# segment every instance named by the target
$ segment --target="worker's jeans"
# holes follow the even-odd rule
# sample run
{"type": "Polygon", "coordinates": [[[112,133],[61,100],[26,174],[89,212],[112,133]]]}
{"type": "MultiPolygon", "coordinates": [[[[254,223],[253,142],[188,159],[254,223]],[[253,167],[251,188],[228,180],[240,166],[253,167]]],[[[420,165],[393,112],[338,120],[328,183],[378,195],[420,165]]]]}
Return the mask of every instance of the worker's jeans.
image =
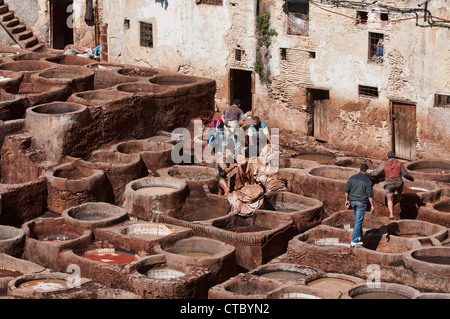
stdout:
{"type": "Polygon", "coordinates": [[[351,241],[357,243],[355,242],[359,242],[363,234],[362,227],[362,223],[364,218],[367,205],[368,204],[357,201],[351,201],[350,203],[354,213],[354,220],[355,220],[354,224],[352,237],[351,241]]]}

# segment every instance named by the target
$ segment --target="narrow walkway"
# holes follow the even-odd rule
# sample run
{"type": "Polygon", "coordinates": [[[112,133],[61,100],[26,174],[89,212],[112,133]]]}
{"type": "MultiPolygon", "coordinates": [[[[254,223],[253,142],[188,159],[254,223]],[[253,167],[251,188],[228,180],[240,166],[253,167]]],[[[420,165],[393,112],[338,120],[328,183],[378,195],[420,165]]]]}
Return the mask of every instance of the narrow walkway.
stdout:
{"type": "Polygon", "coordinates": [[[40,42],[38,38],[34,36],[32,31],[28,29],[26,25],[20,21],[16,16],[15,18],[14,12],[9,10],[8,4],[4,4],[4,0],[0,0],[0,23],[5,30],[15,41],[21,48],[36,52],[43,51],[46,47],[44,43],[40,42]]]}

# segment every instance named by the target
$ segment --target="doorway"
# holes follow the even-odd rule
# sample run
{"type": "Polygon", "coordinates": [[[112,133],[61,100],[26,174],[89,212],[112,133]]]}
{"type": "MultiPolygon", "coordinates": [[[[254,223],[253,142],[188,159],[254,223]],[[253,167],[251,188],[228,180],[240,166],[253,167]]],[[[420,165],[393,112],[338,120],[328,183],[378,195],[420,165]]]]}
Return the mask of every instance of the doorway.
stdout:
{"type": "Polygon", "coordinates": [[[416,156],[416,106],[417,105],[399,102],[392,102],[391,106],[392,110],[391,114],[392,114],[392,147],[396,155],[396,157],[409,160],[414,160],[416,156]]]}
{"type": "Polygon", "coordinates": [[[73,6],[73,0],[50,0],[50,14],[51,34],[52,48],[57,49],[64,49],[68,45],[73,43],[73,14],[72,10],[73,6]]]}
{"type": "Polygon", "coordinates": [[[230,69],[229,78],[230,78],[229,87],[230,105],[235,99],[239,99],[241,102],[241,108],[244,113],[252,110],[253,83],[253,75],[252,71],[243,70],[239,69],[230,69]]]}
{"type": "Polygon", "coordinates": [[[309,126],[308,131],[316,140],[325,142],[328,141],[327,125],[328,123],[329,96],[329,91],[320,89],[308,89],[308,105],[309,107],[311,120],[309,122],[309,126]]]}

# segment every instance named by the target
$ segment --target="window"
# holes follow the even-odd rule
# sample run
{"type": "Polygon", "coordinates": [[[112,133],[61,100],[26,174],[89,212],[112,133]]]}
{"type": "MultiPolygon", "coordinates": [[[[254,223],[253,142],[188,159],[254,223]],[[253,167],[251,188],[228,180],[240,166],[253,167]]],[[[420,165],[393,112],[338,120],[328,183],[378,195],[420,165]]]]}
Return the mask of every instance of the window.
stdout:
{"type": "Polygon", "coordinates": [[[242,61],[242,57],[244,54],[244,50],[237,48],[234,50],[235,54],[235,60],[238,61],[242,61]]]}
{"type": "Polygon", "coordinates": [[[388,13],[380,13],[380,20],[383,21],[388,21],[389,19],[388,13]]]}
{"type": "Polygon", "coordinates": [[[359,85],[358,88],[358,92],[360,96],[367,97],[373,97],[378,98],[378,88],[376,87],[367,86],[359,85]]]}
{"type": "Polygon", "coordinates": [[[369,37],[368,41],[369,45],[368,51],[369,51],[368,57],[371,62],[381,63],[383,62],[384,50],[384,35],[380,33],[375,33],[369,32],[369,37]]]}
{"type": "Polygon", "coordinates": [[[449,108],[450,108],[450,94],[435,94],[435,96],[434,107],[449,108]]]}
{"type": "Polygon", "coordinates": [[[356,18],[357,18],[356,23],[357,24],[367,24],[368,16],[368,12],[362,11],[357,11],[356,18]]]}
{"type": "Polygon", "coordinates": [[[287,33],[291,35],[296,35],[307,36],[309,33],[309,2],[305,0],[286,0],[287,14],[287,18],[288,22],[287,29],[287,33]]]}
{"type": "Polygon", "coordinates": [[[221,5],[223,4],[223,0],[196,0],[196,4],[199,5],[199,4],[216,5],[221,5]]]}
{"type": "Polygon", "coordinates": [[[280,54],[281,60],[287,60],[287,49],[285,48],[280,48],[280,54]]]}
{"type": "Polygon", "coordinates": [[[153,47],[153,26],[151,23],[141,22],[140,23],[140,45],[144,47],[153,47]]]}

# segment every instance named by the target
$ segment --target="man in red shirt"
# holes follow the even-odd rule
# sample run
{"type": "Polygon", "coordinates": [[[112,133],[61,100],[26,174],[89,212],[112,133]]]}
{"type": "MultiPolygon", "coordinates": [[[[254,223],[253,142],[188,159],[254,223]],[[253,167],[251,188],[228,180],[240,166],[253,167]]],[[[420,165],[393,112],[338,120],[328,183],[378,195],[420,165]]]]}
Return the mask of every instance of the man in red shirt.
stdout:
{"type": "Polygon", "coordinates": [[[389,213],[389,219],[394,220],[393,208],[394,196],[396,190],[400,199],[401,197],[404,183],[402,177],[404,177],[409,180],[413,182],[414,178],[411,176],[403,165],[399,160],[395,158],[395,154],[392,150],[387,153],[388,160],[384,163],[371,174],[372,177],[376,177],[382,173],[384,173],[385,177],[385,188],[387,196],[387,201],[389,213]]]}

